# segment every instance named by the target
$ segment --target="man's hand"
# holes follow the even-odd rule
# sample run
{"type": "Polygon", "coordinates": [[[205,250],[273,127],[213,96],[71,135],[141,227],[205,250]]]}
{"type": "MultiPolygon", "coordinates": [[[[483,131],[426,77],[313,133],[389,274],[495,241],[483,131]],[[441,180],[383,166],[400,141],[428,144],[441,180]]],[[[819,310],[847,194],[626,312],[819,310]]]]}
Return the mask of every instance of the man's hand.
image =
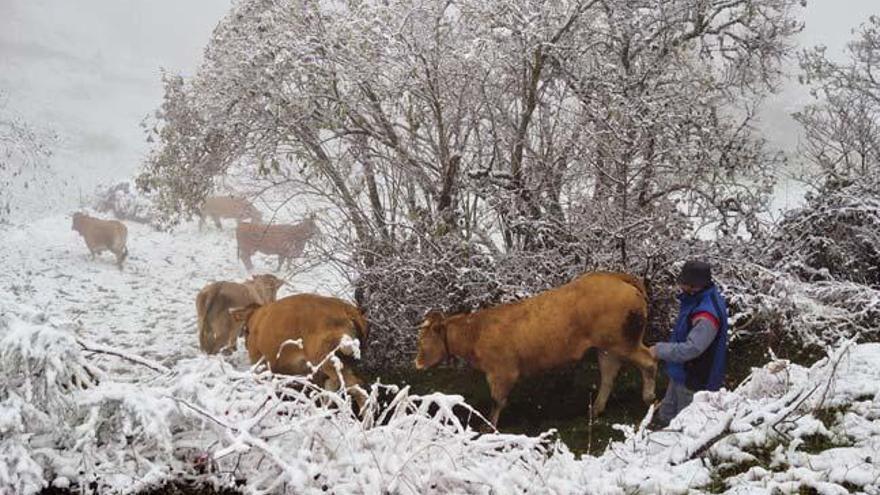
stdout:
{"type": "Polygon", "coordinates": [[[656,347],[654,346],[650,346],[649,349],[650,354],[653,359],[655,360],[659,359],[657,358],[656,347]]]}

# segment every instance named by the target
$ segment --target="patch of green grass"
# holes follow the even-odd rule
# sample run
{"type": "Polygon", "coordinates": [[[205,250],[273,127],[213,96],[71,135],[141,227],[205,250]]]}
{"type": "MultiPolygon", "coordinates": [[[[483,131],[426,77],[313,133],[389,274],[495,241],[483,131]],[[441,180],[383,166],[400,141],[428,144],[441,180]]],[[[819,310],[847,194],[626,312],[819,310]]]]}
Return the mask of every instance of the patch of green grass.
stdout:
{"type": "Polygon", "coordinates": [[[824,451],[838,446],[828,436],[820,434],[813,434],[801,437],[802,443],[798,449],[802,451],[811,454],[817,454],[824,451]]]}
{"type": "Polygon", "coordinates": [[[832,407],[821,408],[813,412],[813,416],[823,423],[827,428],[831,428],[838,420],[838,416],[844,414],[851,408],[851,404],[843,404],[838,406],[832,407]]]}
{"type": "MultiPolygon", "coordinates": [[[[502,411],[499,425],[502,432],[535,435],[551,429],[557,429],[561,440],[576,454],[590,453],[594,455],[603,452],[609,441],[621,439],[622,435],[610,426],[615,423],[634,424],[642,419],[647,409],[641,398],[641,375],[635,367],[625,364],[618,376],[603,416],[590,422],[588,415],[588,404],[595,399],[599,384],[599,375],[595,352],[589,352],[583,361],[559,370],[521,379],[510,394],[507,407],[502,411]]],[[[372,373],[369,379],[381,378],[382,382],[410,386],[413,393],[424,394],[439,391],[444,393],[461,395],[484,416],[489,416],[492,405],[489,389],[483,373],[468,367],[446,367],[422,371],[408,370],[386,370],[372,373]]],[[[659,396],[665,388],[665,381],[656,387],[659,396]]]]}
{"type": "MultiPolygon", "coordinates": [[[[711,473],[711,480],[709,484],[700,488],[709,493],[724,493],[728,488],[727,480],[732,477],[746,472],[753,467],[761,465],[761,461],[751,461],[740,463],[726,463],[722,464],[711,473]]],[[[761,453],[762,457],[769,460],[769,454],[765,453],[761,453]]]]}

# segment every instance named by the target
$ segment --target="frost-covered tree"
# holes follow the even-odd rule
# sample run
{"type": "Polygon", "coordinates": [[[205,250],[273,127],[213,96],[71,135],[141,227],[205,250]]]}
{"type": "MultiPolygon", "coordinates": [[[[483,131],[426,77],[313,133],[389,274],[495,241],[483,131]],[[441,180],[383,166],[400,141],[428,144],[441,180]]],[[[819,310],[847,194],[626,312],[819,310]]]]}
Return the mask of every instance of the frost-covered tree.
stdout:
{"type": "Polygon", "coordinates": [[[803,155],[818,170],[820,182],[845,180],[877,174],[880,164],[880,57],[880,17],[872,16],[855,34],[855,39],[847,45],[848,59],[840,63],[829,58],[823,46],[804,51],[799,58],[803,74],[800,81],[812,86],[811,93],[816,101],[794,115],[805,131],[803,155]]]}
{"type": "Polygon", "coordinates": [[[7,103],[6,95],[0,90],[0,223],[7,221],[15,208],[18,199],[37,185],[32,182],[48,171],[47,158],[51,155],[50,144],[54,136],[34,127],[12,110],[7,103]]]}
{"type": "Polygon", "coordinates": [[[776,262],[808,281],[847,281],[876,286],[880,285],[880,238],[877,233],[880,222],[880,201],[877,178],[880,168],[880,74],[877,67],[880,62],[880,17],[872,16],[855,34],[855,39],[847,45],[848,60],[838,62],[829,59],[823,46],[802,52],[800,63],[803,71],[802,82],[810,85],[815,101],[794,116],[806,131],[801,157],[812,167],[811,176],[815,190],[808,195],[806,206],[790,213],[780,226],[781,241],[774,253],[776,262]]]}
{"type": "Polygon", "coordinates": [[[724,236],[757,231],[757,218],[771,186],[772,169],[780,157],[768,154],[750,126],[755,101],[774,82],[791,35],[801,28],[794,18],[795,0],[644,0],[627,3],[577,0],[550,2],[395,0],[387,2],[346,1],[325,5],[305,0],[239,1],[215,30],[199,73],[190,80],[166,76],[166,99],[149,128],[157,144],[138,183],[145,189],[157,189],[165,212],[192,212],[220,174],[243,169],[261,189],[274,188],[330,207],[337,242],[327,250],[344,262],[375,322],[388,331],[412,322],[424,305],[397,301],[407,314],[376,303],[412,287],[438,287],[423,300],[445,309],[464,308],[527,294],[564,281],[589,267],[622,268],[650,275],[683,253],[680,240],[705,227],[724,236]],[[444,275],[481,272],[467,289],[448,290],[431,278],[439,271],[444,275]]]}

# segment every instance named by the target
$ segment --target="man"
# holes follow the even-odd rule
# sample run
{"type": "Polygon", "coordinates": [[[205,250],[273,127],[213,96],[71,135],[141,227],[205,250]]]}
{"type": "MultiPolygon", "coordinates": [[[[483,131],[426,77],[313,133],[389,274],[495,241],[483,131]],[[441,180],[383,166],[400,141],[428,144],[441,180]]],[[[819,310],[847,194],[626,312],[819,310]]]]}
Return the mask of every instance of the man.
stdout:
{"type": "Polygon", "coordinates": [[[695,392],[704,390],[715,391],[722,387],[726,369],[728,332],[728,314],[725,300],[712,280],[710,264],[692,260],[685,263],[677,280],[681,291],[679,295],[680,309],[669,343],[659,343],[649,349],[655,358],[666,362],[666,369],[670,380],[666,393],[652,424],[652,428],[664,428],[683,409],[691,403],[695,392]]]}

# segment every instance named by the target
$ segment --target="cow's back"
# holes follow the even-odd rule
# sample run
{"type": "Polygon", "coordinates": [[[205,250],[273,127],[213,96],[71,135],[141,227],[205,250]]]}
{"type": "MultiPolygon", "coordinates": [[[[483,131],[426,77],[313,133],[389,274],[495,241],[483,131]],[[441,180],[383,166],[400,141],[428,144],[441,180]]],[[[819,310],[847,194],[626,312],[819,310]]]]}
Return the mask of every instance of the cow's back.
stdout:
{"type": "Polygon", "coordinates": [[[296,227],[289,225],[269,225],[241,222],[236,229],[236,236],[239,248],[247,252],[259,251],[268,254],[286,255],[292,251],[296,241],[296,227]]]}
{"type": "Polygon", "coordinates": [[[252,206],[244,199],[231,196],[212,196],[205,199],[202,211],[206,214],[214,215],[227,218],[237,218],[246,212],[252,206]]]}
{"type": "Polygon", "coordinates": [[[358,338],[357,319],[362,317],[355,306],[338,299],[310,294],[298,294],[280,299],[257,309],[249,321],[248,350],[251,361],[256,362],[263,356],[275,372],[291,374],[304,374],[310,371],[305,364],[306,359],[315,365],[339,340],[344,335],[358,338]],[[279,350],[285,341],[303,339],[303,349],[293,345],[286,345],[280,354],[279,350]]]}
{"type": "Polygon", "coordinates": [[[84,216],[81,220],[81,226],[80,233],[86,238],[88,243],[94,246],[105,248],[112,250],[120,249],[125,246],[127,238],[127,227],[121,222],[114,220],[103,220],[91,217],[84,216]]]}
{"type": "Polygon", "coordinates": [[[647,315],[647,303],[637,279],[617,273],[599,272],[584,275],[567,284],[520,301],[491,308],[474,314],[482,329],[479,345],[484,355],[491,359],[491,353],[513,352],[514,356],[505,356],[506,359],[516,358],[523,374],[549,369],[577,359],[590,347],[613,349],[634,347],[641,342],[647,315]]]}

